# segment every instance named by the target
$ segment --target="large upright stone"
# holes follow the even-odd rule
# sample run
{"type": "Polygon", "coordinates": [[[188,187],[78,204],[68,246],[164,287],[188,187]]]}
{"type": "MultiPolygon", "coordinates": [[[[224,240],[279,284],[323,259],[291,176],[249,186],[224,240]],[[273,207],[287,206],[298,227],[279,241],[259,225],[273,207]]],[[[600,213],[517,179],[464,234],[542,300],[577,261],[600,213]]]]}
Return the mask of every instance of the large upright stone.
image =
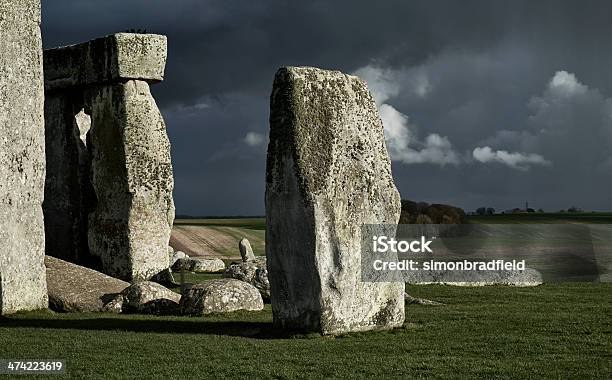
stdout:
{"type": "Polygon", "coordinates": [[[45,86],[48,103],[45,112],[49,167],[45,205],[46,226],[48,233],[48,254],[74,261],[97,264],[104,273],[130,281],[148,279],[169,267],[167,249],[174,217],[174,206],[172,197],[173,181],[169,141],[163,119],[148,86],[163,79],[167,48],[165,36],[120,33],[80,44],[44,51],[45,86]]]}
{"type": "Polygon", "coordinates": [[[310,68],[281,68],[276,74],[271,97],[270,134],[267,163],[266,198],[266,248],[274,323],[280,327],[316,331],[327,334],[402,326],[404,319],[404,283],[366,283],[361,281],[361,225],[366,224],[397,224],[400,214],[400,197],[392,179],[390,162],[384,139],[383,127],[374,102],[364,82],[358,78],[337,72],[310,68]]]}
{"type": "Polygon", "coordinates": [[[40,31],[40,0],[0,0],[0,314],[4,314],[47,307],[47,297],[44,262],[44,233],[42,207],[45,171],[44,140],[42,58],[42,47],[40,31]]]}
{"type": "Polygon", "coordinates": [[[92,122],[91,136],[92,148],[92,182],[98,202],[89,217],[89,248],[92,254],[101,258],[104,271],[111,275],[129,280],[148,279],[170,266],[167,250],[174,218],[174,207],[172,195],[173,180],[169,141],[162,116],[156,105],[146,82],[137,80],[95,89],[91,92],[92,122]]]}

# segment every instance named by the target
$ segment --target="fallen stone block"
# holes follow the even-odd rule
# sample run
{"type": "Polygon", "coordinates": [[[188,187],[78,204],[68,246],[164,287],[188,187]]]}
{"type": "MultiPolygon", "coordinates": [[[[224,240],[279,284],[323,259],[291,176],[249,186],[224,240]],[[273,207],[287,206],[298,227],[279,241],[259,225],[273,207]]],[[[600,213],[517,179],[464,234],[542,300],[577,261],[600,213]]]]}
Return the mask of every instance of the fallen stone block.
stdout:
{"type": "Polygon", "coordinates": [[[181,251],[177,251],[173,253],[170,259],[169,266],[172,267],[173,267],[176,262],[180,259],[187,259],[190,257],[181,251]]]}
{"type": "Polygon", "coordinates": [[[185,258],[178,258],[174,263],[172,267],[172,272],[178,272],[185,271],[197,273],[217,273],[225,271],[225,263],[220,259],[209,259],[201,258],[189,257],[185,255],[185,258]]]}
{"type": "Polygon", "coordinates": [[[124,312],[161,315],[177,315],[179,311],[179,304],[181,295],[172,291],[157,283],[149,281],[141,281],[131,285],[122,292],[124,298],[123,309],[124,312]]]}
{"type": "Polygon", "coordinates": [[[258,257],[249,261],[230,264],[223,274],[224,277],[228,278],[232,278],[247,282],[256,287],[259,291],[264,301],[269,303],[270,299],[270,284],[268,276],[266,257],[258,257]]]}
{"type": "Polygon", "coordinates": [[[172,271],[169,267],[152,277],[151,280],[152,281],[167,287],[171,287],[180,285],[175,279],[172,271]]]}
{"type": "Polygon", "coordinates": [[[245,282],[233,279],[218,279],[202,284],[198,284],[190,286],[183,292],[180,303],[182,314],[189,315],[200,316],[215,313],[226,313],[240,310],[255,311],[262,310],[264,306],[262,298],[258,290],[253,286],[245,282]]]}
{"type": "Polygon", "coordinates": [[[400,283],[362,283],[360,266],[361,244],[360,231],[363,224],[397,224],[400,214],[400,197],[393,181],[389,156],[386,148],[382,123],[373,99],[364,82],[358,78],[338,72],[302,67],[286,67],[277,72],[272,90],[270,116],[270,140],[268,148],[266,183],[266,247],[274,324],[279,327],[332,334],[375,329],[386,329],[402,326],[404,319],[404,285],[400,283]]]}
{"type": "Polygon", "coordinates": [[[190,271],[197,273],[216,273],[223,272],[226,268],[225,264],[222,260],[217,258],[213,259],[195,258],[191,258],[192,265],[190,271]]]}
{"type": "Polygon", "coordinates": [[[498,271],[488,270],[456,271],[428,271],[408,272],[405,277],[407,283],[418,285],[441,284],[459,286],[478,286],[503,285],[521,287],[528,287],[541,285],[543,282],[542,276],[540,272],[531,268],[525,268],[525,270],[502,270],[498,271]]]}
{"type": "Polygon", "coordinates": [[[91,269],[61,260],[47,255],[45,259],[47,284],[49,299],[49,306],[52,310],[60,312],[121,312],[123,301],[120,296],[121,292],[131,284],[109,276],[91,269]]]}

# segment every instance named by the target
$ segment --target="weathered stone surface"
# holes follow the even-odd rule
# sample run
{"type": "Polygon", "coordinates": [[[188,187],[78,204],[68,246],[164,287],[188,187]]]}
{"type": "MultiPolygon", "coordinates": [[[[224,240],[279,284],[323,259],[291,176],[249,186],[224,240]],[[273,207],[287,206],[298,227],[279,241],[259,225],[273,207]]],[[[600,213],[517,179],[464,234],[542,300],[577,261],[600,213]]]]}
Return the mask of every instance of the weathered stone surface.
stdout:
{"type": "Polygon", "coordinates": [[[186,271],[198,273],[216,273],[221,272],[225,270],[225,264],[222,260],[218,259],[190,258],[185,255],[185,258],[179,258],[173,263],[172,270],[175,272],[186,271]]]}
{"type": "Polygon", "coordinates": [[[49,307],[55,311],[66,312],[121,312],[122,299],[117,296],[131,284],[96,271],[46,255],[45,259],[47,283],[49,299],[49,307]]]}
{"type": "Polygon", "coordinates": [[[217,258],[213,259],[195,258],[191,258],[192,265],[190,271],[197,273],[214,273],[223,272],[226,268],[225,264],[222,260],[217,258]]]}
{"type": "Polygon", "coordinates": [[[142,34],[118,33],[79,44],[46,50],[44,58],[45,84],[45,90],[53,90],[72,87],[108,83],[116,83],[127,80],[139,80],[153,82],[163,81],[167,52],[167,40],[165,36],[152,34],[142,34]]]}
{"type": "Polygon", "coordinates": [[[224,273],[224,277],[228,278],[232,278],[247,282],[256,287],[259,291],[264,301],[268,302],[270,299],[270,283],[268,277],[267,265],[265,257],[257,257],[250,261],[230,264],[224,273]]]}
{"type": "Polygon", "coordinates": [[[363,224],[397,224],[400,214],[400,197],[392,179],[390,162],[384,139],[383,127],[374,102],[364,82],[358,78],[337,72],[310,68],[288,67],[277,71],[271,96],[270,139],[268,150],[266,192],[266,248],[275,326],[315,331],[327,334],[401,326],[404,320],[403,283],[361,283],[360,254],[361,248],[360,229],[363,224]]]}
{"type": "Polygon", "coordinates": [[[45,171],[43,104],[42,45],[40,31],[40,0],[0,0],[0,243],[0,315],[8,314],[19,311],[46,308],[48,304],[46,288],[44,262],[44,232],[42,207],[45,171]]]}
{"type": "Polygon", "coordinates": [[[185,290],[182,295],[180,304],[182,313],[188,315],[205,315],[213,313],[222,313],[231,312],[239,310],[256,311],[262,310],[264,306],[261,295],[255,287],[245,282],[233,279],[217,279],[204,284],[199,284],[193,285],[185,290]]]}
{"type": "MultiPolygon", "coordinates": [[[[171,257],[169,264],[170,267],[173,267],[176,262],[180,259],[187,259],[190,257],[181,251],[176,251],[171,257]]],[[[189,269],[184,269],[187,270],[189,269]]]]}
{"type": "Polygon", "coordinates": [[[49,254],[96,267],[108,274],[130,281],[148,279],[169,267],[168,244],[174,216],[174,206],[172,198],[173,180],[169,141],[162,116],[150,92],[148,82],[162,81],[166,57],[166,40],[164,36],[121,33],[82,44],[45,51],[45,80],[48,103],[45,109],[49,169],[47,176],[45,211],[49,254]]]}
{"type": "Polygon", "coordinates": [[[100,258],[104,272],[126,280],[147,279],[169,267],[167,249],[174,217],[174,207],[172,195],[173,180],[169,141],[163,119],[150,92],[148,84],[141,81],[129,81],[124,83],[94,89],[88,94],[91,100],[92,124],[90,135],[92,150],[92,183],[98,202],[89,216],[88,243],[91,254],[100,258]]]}
{"type": "Polygon", "coordinates": [[[494,271],[490,270],[456,271],[429,271],[409,272],[409,276],[406,279],[406,283],[423,285],[432,284],[440,284],[460,286],[473,286],[504,285],[522,287],[537,286],[543,283],[542,274],[538,271],[531,268],[526,268],[522,271],[518,270],[508,270],[494,271]]]}
{"type": "Polygon", "coordinates": [[[181,295],[174,292],[157,283],[148,281],[141,281],[131,285],[122,292],[124,298],[123,309],[126,312],[140,313],[145,314],[168,315],[174,315],[178,313],[181,295]]]}
{"type": "Polygon", "coordinates": [[[171,269],[174,272],[190,271],[193,264],[192,260],[189,258],[178,258],[173,264],[171,269]]]}
{"type": "Polygon", "coordinates": [[[170,287],[179,285],[180,284],[175,281],[171,268],[167,268],[152,277],[151,280],[164,286],[170,287]]]}
{"type": "Polygon", "coordinates": [[[123,294],[117,294],[108,297],[104,297],[104,300],[109,300],[108,302],[104,301],[105,302],[106,302],[102,309],[102,312],[116,313],[120,313],[123,311],[123,307],[124,299],[122,295],[123,294]]]}
{"type": "Polygon", "coordinates": [[[253,252],[252,248],[248,239],[244,238],[240,240],[239,245],[239,249],[241,256],[242,260],[245,262],[250,261],[255,259],[255,256],[253,252]]]}

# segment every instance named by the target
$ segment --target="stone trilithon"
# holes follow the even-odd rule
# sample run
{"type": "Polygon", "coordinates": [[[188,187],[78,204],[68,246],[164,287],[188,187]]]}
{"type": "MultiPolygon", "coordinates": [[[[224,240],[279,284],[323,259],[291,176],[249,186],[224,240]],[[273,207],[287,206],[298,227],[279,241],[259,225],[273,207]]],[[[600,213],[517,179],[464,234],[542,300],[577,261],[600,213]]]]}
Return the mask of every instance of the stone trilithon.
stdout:
{"type": "Polygon", "coordinates": [[[160,35],[119,33],[80,44],[44,51],[46,137],[48,166],[44,208],[47,237],[47,254],[79,263],[98,265],[103,272],[128,281],[148,279],[169,267],[167,249],[174,217],[174,206],[172,197],[173,179],[169,142],[164,121],[148,85],[163,80],[167,49],[166,37],[160,35]]]}

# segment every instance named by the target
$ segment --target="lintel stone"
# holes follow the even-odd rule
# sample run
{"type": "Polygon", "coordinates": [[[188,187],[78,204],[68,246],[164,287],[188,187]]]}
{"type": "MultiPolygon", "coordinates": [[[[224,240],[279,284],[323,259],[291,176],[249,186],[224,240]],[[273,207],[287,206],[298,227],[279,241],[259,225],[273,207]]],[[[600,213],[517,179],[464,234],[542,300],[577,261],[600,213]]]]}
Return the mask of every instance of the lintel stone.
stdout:
{"type": "Polygon", "coordinates": [[[45,91],[53,90],[133,80],[139,80],[156,83],[163,80],[167,53],[167,41],[166,36],[153,34],[118,33],[79,44],[44,50],[44,61],[45,91]]]}

